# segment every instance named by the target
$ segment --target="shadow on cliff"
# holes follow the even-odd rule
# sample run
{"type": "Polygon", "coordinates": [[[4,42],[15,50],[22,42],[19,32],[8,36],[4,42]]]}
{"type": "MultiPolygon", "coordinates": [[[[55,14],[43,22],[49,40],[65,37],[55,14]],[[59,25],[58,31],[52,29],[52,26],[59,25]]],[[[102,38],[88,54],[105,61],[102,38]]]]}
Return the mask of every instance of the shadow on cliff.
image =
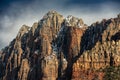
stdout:
{"type": "Polygon", "coordinates": [[[0,76],[0,80],[5,80],[3,79],[9,80],[13,80],[14,78],[14,80],[18,79],[18,75],[19,74],[15,73],[19,71],[19,67],[12,69],[12,71],[8,71],[7,75],[6,76],[5,71],[4,67],[0,76]]]}
{"type": "MultiPolygon", "coordinates": [[[[5,56],[1,56],[0,59],[0,80],[3,80],[3,77],[5,77],[6,72],[5,74],[6,70],[6,65],[8,61],[8,59],[10,56],[14,47],[13,45],[15,44],[15,39],[12,39],[14,40],[10,42],[9,46],[7,46],[1,50],[3,51],[2,54],[3,55],[5,56]],[[10,46],[12,47],[9,47],[10,46]],[[3,59],[3,57],[4,57],[4,58],[3,59]]],[[[9,72],[11,75],[12,72],[13,71],[9,72]]],[[[17,69],[12,69],[15,70],[17,69]]],[[[9,78],[8,80],[10,80],[9,78]]]]}
{"type": "Polygon", "coordinates": [[[111,40],[117,41],[120,40],[120,31],[118,32],[114,35],[111,37],[111,40]]]}
{"type": "Polygon", "coordinates": [[[80,51],[77,56],[73,57],[70,64],[69,61],[67,66],[65,75],[63,76],[64,80],[71,80],[72,79],[73,65],[80,57],[83,53],[83,52],[87,50],[91,50],[96,44],[98,41],[102,43],[102,33],[105,32],[103,31],[107,29],[109,23],[110,25],[111,21],[112,20],[106,20],[108,21],[104,20],[100,23],[96,23],[92,25],[87,29],[85,31],[81,39],[80,47],[80,51]]]}

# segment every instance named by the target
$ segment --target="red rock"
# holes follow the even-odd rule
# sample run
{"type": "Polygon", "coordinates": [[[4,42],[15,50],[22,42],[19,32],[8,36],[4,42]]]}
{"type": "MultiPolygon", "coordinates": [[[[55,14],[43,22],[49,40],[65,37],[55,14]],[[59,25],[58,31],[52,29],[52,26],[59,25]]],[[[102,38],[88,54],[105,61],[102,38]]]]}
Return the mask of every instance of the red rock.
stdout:
{"type": "Polygon", "coordinates": [[[25,25],[22,26],[15,39],[6,47],[0,52],[0,80],[94,80],[103,80],[105,74],[104,71],[99,71],[99,70],[109,66],[119,66],[120,64],[120,41],[119,37],[120,31],[120,17],[114,18],[106,20],[105,19],[100,22],[93,23],[91,26],[87,27],[81,19],[76,18],[72,16],[68,16],[68,18],[64,19],[62,15],[61,15],[55,11],[49,11],[38,23],[34,23],[32,27],[31,28],[25,25]]]}

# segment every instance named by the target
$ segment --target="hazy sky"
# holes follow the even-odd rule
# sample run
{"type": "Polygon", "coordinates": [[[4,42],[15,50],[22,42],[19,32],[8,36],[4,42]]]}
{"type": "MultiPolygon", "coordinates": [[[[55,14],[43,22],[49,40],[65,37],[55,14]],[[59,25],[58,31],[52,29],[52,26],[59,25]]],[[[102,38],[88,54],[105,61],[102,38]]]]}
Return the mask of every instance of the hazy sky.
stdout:
{"type": "Polygon", "coordinates": [[[65,17],[67,17],[67,15],[72,15],[76,17],[82,18],[84,22],[85,23],[89,25],[94,22],[99,21],[100,21],[104,18],[109,18],[116,17],[120,12],[120,0],[0,0],[0,49],[8,45],[11,40],[16,37],[18,31],[23,24],[25,24],[31,26],[32,26],[33,23],[36,22],[42,18],[44,14],[51,10],[55,10],[59,13],[63,15],[65,17]]]}

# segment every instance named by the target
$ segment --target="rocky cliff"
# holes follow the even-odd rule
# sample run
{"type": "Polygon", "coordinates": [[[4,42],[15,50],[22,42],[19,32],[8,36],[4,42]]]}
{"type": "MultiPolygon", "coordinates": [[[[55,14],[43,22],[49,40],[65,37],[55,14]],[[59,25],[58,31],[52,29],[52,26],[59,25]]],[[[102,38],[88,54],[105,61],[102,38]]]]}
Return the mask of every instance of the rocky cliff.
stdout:
{"type": "Polygon", "coordinates": [[[38,22],[34,23],[32,27],[26,26],[28,25],[23,25],[19,31],[15,39],[7,46],[0,51],[0,80],[102,80],[107,79],[103,76],[105,76],[105,72],[104,71],[100,71],[100,69],[104,69],[107,67],[114,66],[116,67],[120,65],[120,15],[119,15],[115,18],[108,19],[108,20],[104,19],[100,22],[93,23],[91,26],[87,26],[83,21],[82,19],[77,18],[70,15],[66,18],[65,18],[61,15],[55,11],[50,11],[38,22]]]}

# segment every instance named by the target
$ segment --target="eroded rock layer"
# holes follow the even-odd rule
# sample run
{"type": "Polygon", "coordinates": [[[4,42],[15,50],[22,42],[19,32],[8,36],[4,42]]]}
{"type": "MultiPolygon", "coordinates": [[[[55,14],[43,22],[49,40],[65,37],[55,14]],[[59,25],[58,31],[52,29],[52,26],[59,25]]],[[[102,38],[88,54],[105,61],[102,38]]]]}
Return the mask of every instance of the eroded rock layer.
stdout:
{"type": "Polygon", "coordinates": [[[91,26],[86,26],[88,25],[84,24],[83,20],[72,16],[71,15],[64,19],[62,15],[61,15],[55,11],[50,11],[38,22],[34,23],[32,27],[29,27],[25,25],[22,26],[16,37],[7,47],[3,48],[0,52],[0,80],[94,80],[92,79],[99,80],[103,80],[104,78],[104,72],[100,72],[97,70],[103,69],[110,66],[119,66],[120,64],[120,17],[113,18],[106,20],[105,19],[100,22],[93,23],[91,26]]]}

